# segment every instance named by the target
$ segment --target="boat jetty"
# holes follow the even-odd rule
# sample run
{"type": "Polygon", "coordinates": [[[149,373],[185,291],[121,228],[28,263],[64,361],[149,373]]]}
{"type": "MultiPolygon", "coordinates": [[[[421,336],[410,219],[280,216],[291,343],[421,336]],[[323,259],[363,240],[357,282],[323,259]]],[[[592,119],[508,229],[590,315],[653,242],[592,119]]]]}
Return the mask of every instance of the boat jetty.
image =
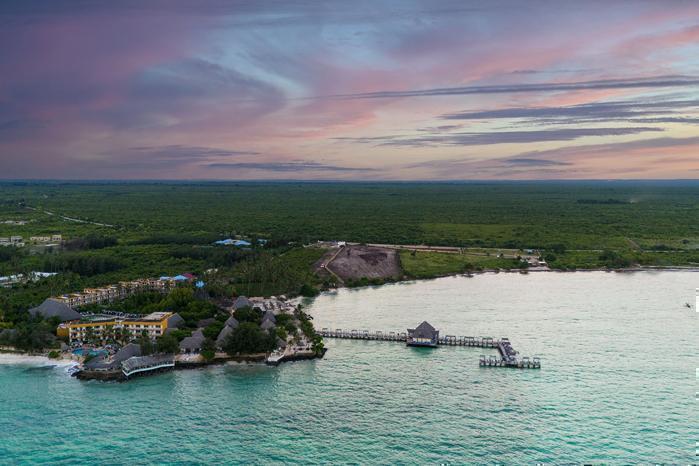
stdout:
{"type": "Polygon", "coordinates": [[[488,348],[496,349],[501,357],[481,355],[479,361],[479,367],[502,367],[526,369],[541,369],[540,357],[520,357],[518,352],[513,348],[508,338],[497,339],[490,337],[459,336],[451,335],[440,336],[438,331],[427,322],[423,322],[414,329],[409,329],[405,332],[357,330],[330,329],[324,328],[318,332],[323,338],[330,338],[395,342],[404,342],[408,346],[436,347],[443,346],[454,346],[488,348]]]}

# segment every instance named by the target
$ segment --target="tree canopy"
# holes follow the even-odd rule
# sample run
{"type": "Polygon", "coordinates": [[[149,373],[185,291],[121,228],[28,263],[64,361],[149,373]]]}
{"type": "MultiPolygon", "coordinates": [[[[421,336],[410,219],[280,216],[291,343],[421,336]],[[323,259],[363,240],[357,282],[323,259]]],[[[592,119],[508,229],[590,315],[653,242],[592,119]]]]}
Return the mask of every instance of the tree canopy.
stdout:
{"type": "Polygon", "coordinates": [[[228,336],[224,343],[223,348],[229,355],[246,354],[266,352],[272,351],[276,346],[276,334],[273,332],[267,332],[263,330],[256,324],[252,322],[241,322],[237,328],[228,336]]]}

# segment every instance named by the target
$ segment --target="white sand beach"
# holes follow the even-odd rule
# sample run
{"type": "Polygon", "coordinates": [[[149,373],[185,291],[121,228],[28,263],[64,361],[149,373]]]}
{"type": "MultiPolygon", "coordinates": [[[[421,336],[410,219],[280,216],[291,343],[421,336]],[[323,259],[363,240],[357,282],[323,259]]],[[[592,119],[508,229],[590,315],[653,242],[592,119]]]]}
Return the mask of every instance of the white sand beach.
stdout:
{"type": "Polygon", "coordinates": [[[75,361],[68,359],[50,359],[45,356],[21,354],[17,353],[4,353],[0,352],[0,364],[9,365],[21,365],[44,366],[52,365],[63,366],[70,366],[75,364],[75,361]]]}

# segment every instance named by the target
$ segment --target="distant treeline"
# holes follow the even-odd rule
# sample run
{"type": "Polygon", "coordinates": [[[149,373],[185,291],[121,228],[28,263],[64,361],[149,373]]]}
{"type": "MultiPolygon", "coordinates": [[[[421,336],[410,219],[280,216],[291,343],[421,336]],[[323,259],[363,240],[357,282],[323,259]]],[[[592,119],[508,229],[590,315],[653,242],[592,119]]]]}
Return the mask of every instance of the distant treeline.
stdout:
{"type": "Polygon", "coordinates": [[[106,256],[86,255],[75,253],[69,253],[57,255],[47,255],[43,262],[43,270],[49,272],[72,272],[80,275],[87,276],[102,274],[119,270],[122,266],[121,262],[115,258],[106,256]]]}
{"type": "MultiPolygon", "coordinates": [[[[645,239],[674,246],[674,241],[699,237],[699,183],[549,182],[545,183],[260,183],[152,183],[10,184],[3,186],[3,196],[9,199],[24,199],[31,205],[121,226],[115,233],[123,244],[142,245],[209,244],[234,231],[252,239],[256,234],[263,238],[302,243],[332,239],[371,243],[422,244],[436,245],[535,248],[561,242],[569,249],[615,249],[629,246],[624,238],[645,239]]],[[[71,225],[73,229],[96,229],[88,225],[71,225]]],[[[37,215],[43,221],[56,221],[37,215]]]]}
{"type": "Polygon", "coordinates": [[[139,244],[143,245],[148,244],[159,244],[163,245],[174,244],[210,244],[217,240],[221,239],[220,235],[213,234],[189,233],[158,233],[133,241],[133,244],[139,244]]]}
{"type": "Polygon", "coordinates": [[[615,199],[610,198],[605,200],[593,199],[578,199],[576,203],[583,204],[590,204],[609,205],[624,204],[628,204],[631,202],[615,199]]]}
{"type": "Polygon", "coordinates": [[[8,247],[0,246],[0,262],[7,261],[11,260],[11,259],[23,256],[25,253],[23,249],[15,247],[8,247]]]}
{"type": "Polygon", "coordinates": [[[113,236],[106,236],[94,234],[90,234],[83,237],[78,237],[67,240],[64,244],[65,249],[71,251],[90,249],[102,249],[108,247],[115,246],[118,242],[117,238],[113,236]]]}

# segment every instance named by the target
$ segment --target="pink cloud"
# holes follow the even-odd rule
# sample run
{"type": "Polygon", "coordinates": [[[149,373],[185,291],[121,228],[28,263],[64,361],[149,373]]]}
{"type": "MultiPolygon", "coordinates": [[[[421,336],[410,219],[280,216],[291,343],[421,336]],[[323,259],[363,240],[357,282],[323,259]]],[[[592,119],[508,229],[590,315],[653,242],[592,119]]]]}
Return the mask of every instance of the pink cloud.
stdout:
{"type": "MultiPolygon", "coordinates": [[[[279,5],[280,13],[254,3],[195,7],[188,3],[166,2],[151,8],[104,6],[53,14],[34,14],[32,8],[0,29],[0,42],[7,45],[0,55],[0,159],[10,168],[2,176],[36,174],[77,173],[65,167],[73,160],[86,161],[84,177],[96,172],[99,162],[121,176],[142,175],[127,170],[129,158],[118,151],[134,145],[240,148],[261,153],[246,159],[288,163],[331,154],[339,168],[354,161],[356,148],[336,142],[335,137],[360,132],[377,137],[399,128],[407,132],[440,126],[439,115],[464,108],[497,109],[516,103],[521,106],[568,106],[639,94],[645,90],[614,89],[516,94],[340,100],[321,96],[396,90],[414,90],[470,84],[519,84],[646,76],[665,70],[679,73],[694,69],[679,52],[699,41],[698,4],[679,2],[668,8],[659,3],[613,4],[603,12],[582,5],[496,4],[447,12],[427,4],[415,9],[400,3],[389,8],[379,2],[371,15],[345,15],[292,3],[279,5]]],[[[380,148],[364,156],[379,169],[404,156],[428,158],[429,152],[380,148]]],[[[138,168],[151,174],[184,177],[194,174],[197,164],[165,165],[159,170],[145,163],[138,168]]],[[[582,158],[611,166],[622,162],[582,150],[575,157],[575,168],[593,170],[582,158]]],[[[651,156],[638,148],[625,148],[653,167],[651,156]]],[[[347,169],[341,176],[361,176],[347,169]]],[[[549,173],[564,168],[548,166],[549,173]]]]}

